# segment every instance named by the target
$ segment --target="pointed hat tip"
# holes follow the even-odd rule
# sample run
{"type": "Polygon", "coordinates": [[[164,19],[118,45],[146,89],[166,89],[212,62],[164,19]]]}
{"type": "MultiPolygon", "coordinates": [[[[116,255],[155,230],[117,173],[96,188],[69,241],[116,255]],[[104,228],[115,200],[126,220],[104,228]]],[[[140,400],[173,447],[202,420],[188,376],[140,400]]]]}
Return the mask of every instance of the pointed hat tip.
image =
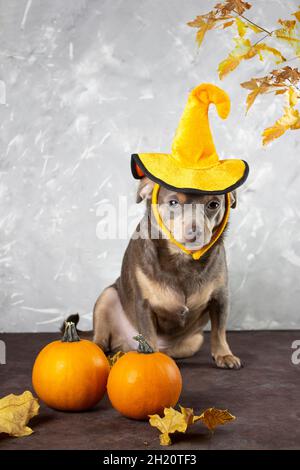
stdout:
{"type": "Polygon", "coordinates": [[[212,103],[216,106],[218,114],[222,119],[226,119],[229,114],[230,110],[230,99],[228,95],[224,90],[220,88],[215,85],[208,83],[204,83],[199,85],[192,90],[191,94],[195,96],[198,100],[208,106],[212,103]]]}

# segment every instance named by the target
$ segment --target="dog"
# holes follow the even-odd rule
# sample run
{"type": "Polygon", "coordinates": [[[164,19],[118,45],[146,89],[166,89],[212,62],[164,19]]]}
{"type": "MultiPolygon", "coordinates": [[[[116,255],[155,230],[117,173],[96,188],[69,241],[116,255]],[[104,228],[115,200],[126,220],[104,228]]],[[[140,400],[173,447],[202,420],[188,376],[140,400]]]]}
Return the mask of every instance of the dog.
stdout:
{"type": "MultiPolygon", "coordinates": [[[[93,341],[105,351],[127,351],[136,349],[136,343],[132,337],[142,334],[154,350],[159,350],[174,358],[185,358],[194,355],[203,344],[203,329],[210,319],[211,325],[211,353],[216,365],[221,368],[238,369],[242,367],[241,360],[232,353],[226,338],[226,323],[229,310],[227,265],[223,238],[224,232],[214,245],[197,261],[185,253],[169,239],[162,236],[148,236],[152,229],[158,235],[161,231],[151,216],[151,199],[154,183],[145,175],[140,181],[137,193],[137,202],[146,201],[146,211],[128,245],[123,260],[120,277],[111,285],[104,290],[95,303],[93,314],[93,341]]],[[[178,241],[188,248],[197,250],[209,242],[223,218],[225,211],[225,195],[198,195],[177,192],[161,187],[159,192],[158,207],[165,225],[173,234],[181,231],[182,235],[178,241]],[[183,217],[183,207],[188,206],[191,210],[183,217]],[[200,210],[200,223],[195,215],[200,210]]],[[[231,208],[236,207],[237,202],[236,191],[230,192],[231,208]]]]}

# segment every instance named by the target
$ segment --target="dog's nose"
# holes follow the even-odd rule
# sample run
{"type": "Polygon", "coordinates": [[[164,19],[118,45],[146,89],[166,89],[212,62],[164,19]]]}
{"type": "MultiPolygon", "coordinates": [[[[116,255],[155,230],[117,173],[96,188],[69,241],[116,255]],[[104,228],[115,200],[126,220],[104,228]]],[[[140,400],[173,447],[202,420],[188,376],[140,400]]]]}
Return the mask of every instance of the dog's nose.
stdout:
{"type": "Polygon", "coordinates": [[[189,227],[185,230],[185,233],[187,237],[191,237],[195,235],[196,235],[196,231],[197,231],[196,227],[193,225],[189,227]]]}
{"type": "Polygon", "coordinates": [[[197,240],[197,236],[196,235],[192,235],[192,234],[186,237],[187,238],[189,242],[193,243],[197,240]]]}
{"type": "Polygon", "coordinates": [[[192,226],[188,228],[185,232],[185,238],[191,242],[192,243],[201,238],[201,231],[200,229],[193,225],[192,226]]]}

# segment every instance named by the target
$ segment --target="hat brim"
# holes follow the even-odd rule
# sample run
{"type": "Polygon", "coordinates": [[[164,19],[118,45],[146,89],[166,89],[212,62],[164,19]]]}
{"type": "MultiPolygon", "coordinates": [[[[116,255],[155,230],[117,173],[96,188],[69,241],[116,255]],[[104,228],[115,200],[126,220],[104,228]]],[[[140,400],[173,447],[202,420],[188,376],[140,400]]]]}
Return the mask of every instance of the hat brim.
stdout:
{"type": "Polygon", "coordinates": [[[234,159],[229,159],[219,160],[216,165],[210,167],[198,169],[192,168],[184,168],[178,165],[175,159],[172,155],[166,154],[142,153],[144,154],[132,154],[131,163],[131,168],[134,178],[140,179],[144,176],[148,176],[152,180],[168,189],[174,190],[178,192],[201,194],[210,194],[217,195],[226,193],[232,191],[242,185],[247,179],[249,172],[249,166],[244,160],[234,159]]]}

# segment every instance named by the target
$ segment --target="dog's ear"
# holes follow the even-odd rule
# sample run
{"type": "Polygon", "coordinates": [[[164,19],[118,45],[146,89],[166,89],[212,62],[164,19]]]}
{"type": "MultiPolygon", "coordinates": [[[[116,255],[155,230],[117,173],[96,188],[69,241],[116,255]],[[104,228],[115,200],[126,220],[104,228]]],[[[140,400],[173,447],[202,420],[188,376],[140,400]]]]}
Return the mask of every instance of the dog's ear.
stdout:
{"type": "Polygon", "coordinates": [[[236,190],[233,190],[230,194],[231,208],[236,208],[237,204],[237,194],[236,190]]]}
{"type": "Polygon", "coordinates": [[[142,200],[146,200],[151,198],[154,185],[154,182],[152,181],[147,177],[143,177],[140,181],[137,192],[136,201],[139,204],[142,200]]]}

